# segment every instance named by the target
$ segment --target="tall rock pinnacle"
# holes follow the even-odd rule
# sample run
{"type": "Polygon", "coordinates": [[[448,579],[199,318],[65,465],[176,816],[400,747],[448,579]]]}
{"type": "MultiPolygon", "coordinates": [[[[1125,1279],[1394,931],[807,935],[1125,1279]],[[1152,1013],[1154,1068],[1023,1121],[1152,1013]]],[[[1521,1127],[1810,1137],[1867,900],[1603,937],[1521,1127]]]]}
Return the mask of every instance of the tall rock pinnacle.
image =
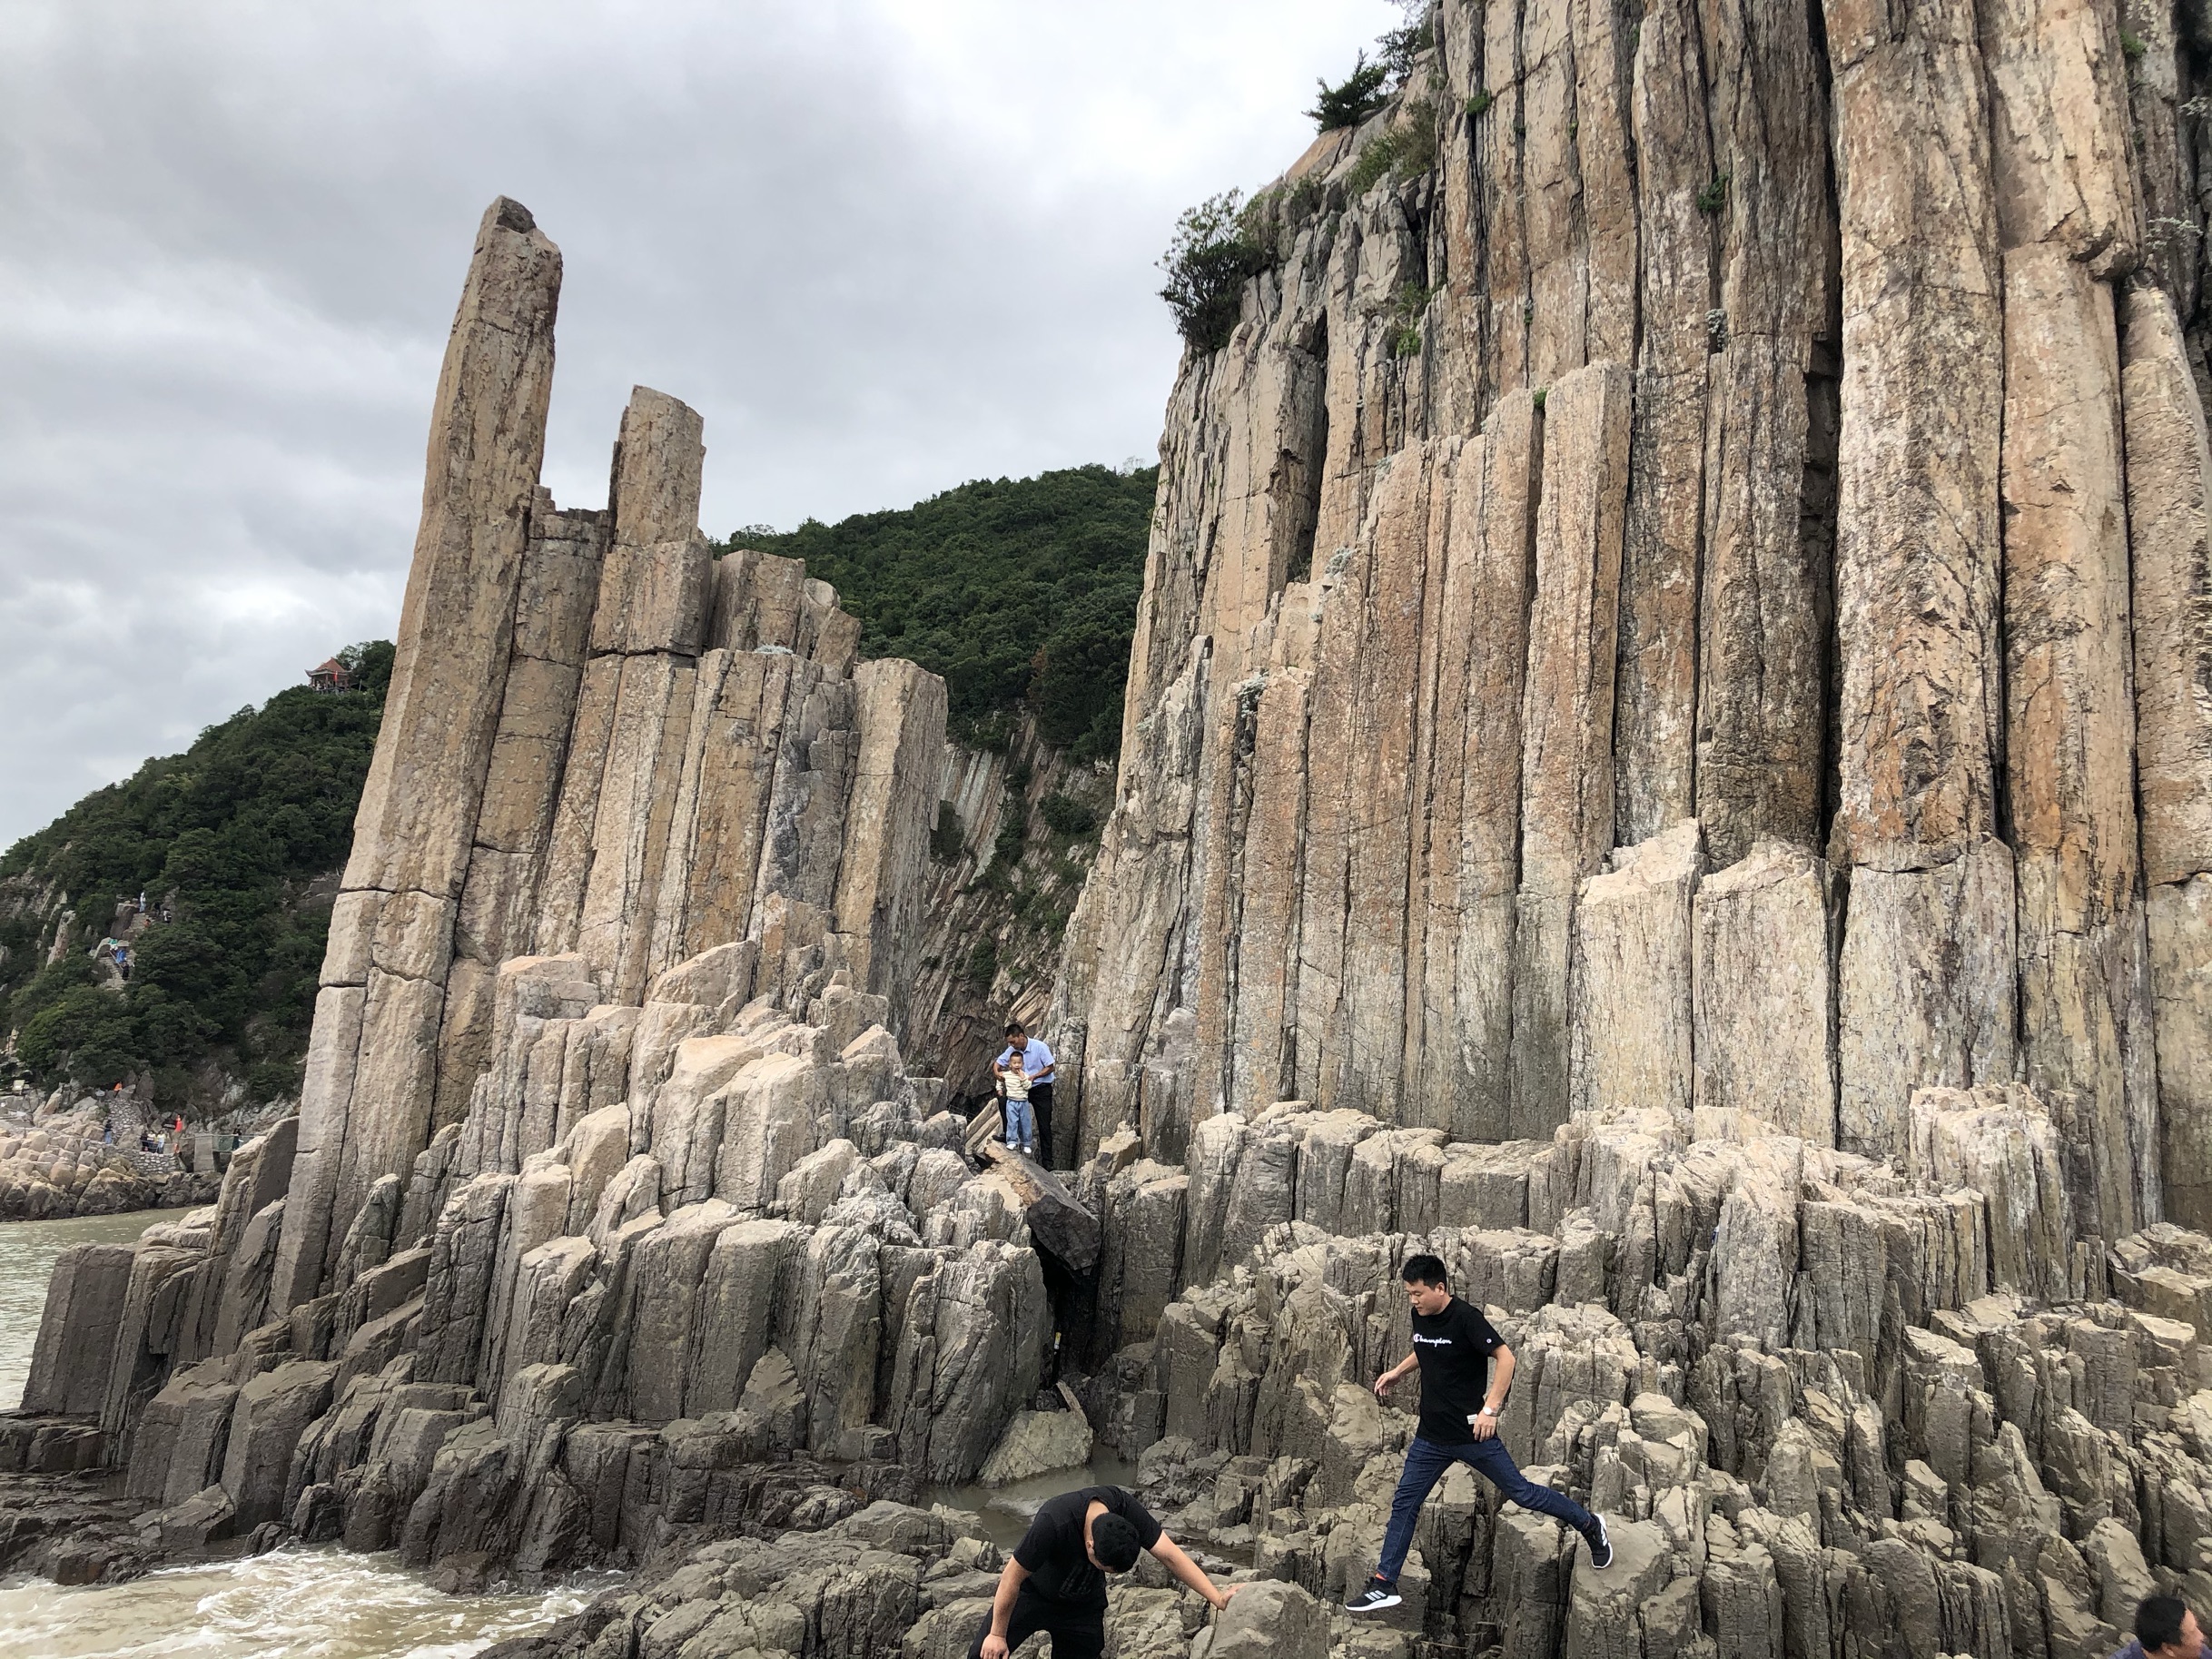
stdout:
{"type": "Polygon", "coordinates": [[[288,1206],[276,1269],[275,1304],[286,1308],[318,1293],[333,1229],[348,1224],[376,1179],[403,1172],[427,1139],[452,935],[499,716],[551,390],[561,256],[522,205],[502,196],[485,212],[440,372],[428,445],[422,513],[408,580],[384,723],[356,819],[354,843],[332,922],[301,1105],[298,1184],[288,1206]]]}

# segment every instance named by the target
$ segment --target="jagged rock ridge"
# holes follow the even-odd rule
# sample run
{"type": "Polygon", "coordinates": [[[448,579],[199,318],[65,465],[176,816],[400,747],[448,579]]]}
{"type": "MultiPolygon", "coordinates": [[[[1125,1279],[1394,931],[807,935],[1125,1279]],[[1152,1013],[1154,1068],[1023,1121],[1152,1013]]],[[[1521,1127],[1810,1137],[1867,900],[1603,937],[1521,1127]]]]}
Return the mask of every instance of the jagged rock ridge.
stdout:
{"type": "Polygon", "coordinates": [[[488,212],[454,329],[433,418],[424,510],[385,717],[333,923],[301,1111],[300,1167],[279,1250],[275,1307],[310,1300],[330,1283],[332,1252],[379,1178],[405,1175],[436,1131],[462,1118],[486,1070],[499,964],[527,953],[577,953],[599,1002],[637,1007],[653,976],[712,946],[735,943],[746,958],[736,992],[803,997],[806,975],[843,971],[860,992],[902,999],[915,884],[933,814],[944,709],[942,683],[906,664],[854,662],[857,627],[794,560],[712,557],[696,525],[703,449],[699,417],[666,395],[639,388],[623,416],[607,512],[560,511],[539,488],[559,255],[517,203],[488,212]]]}

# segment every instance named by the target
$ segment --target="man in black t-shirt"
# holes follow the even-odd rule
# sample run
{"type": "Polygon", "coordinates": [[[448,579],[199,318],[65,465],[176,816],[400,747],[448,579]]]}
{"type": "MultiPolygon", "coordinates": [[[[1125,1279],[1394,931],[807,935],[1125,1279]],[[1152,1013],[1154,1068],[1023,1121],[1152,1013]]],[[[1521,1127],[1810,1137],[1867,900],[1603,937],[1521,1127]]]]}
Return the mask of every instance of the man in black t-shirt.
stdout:
{"type": "Polygon", "coordinates": [[[1002,1574],[992,1607],[970,1650],[970,1659],[1002,1659],[1038,1630],[1051,1633],[1053,1659],[1102,1659],[1107,1575],[1125,1574],[1135,1566],[1140,1554],[1148,1550],[1177,1578],[1219,1609],[1225,1606],[1237,1587],[1220,1588],[1165,1535],[1159,1522],[1136,1497],[1120,1487],[1098,1485],[1062,1494],[1043,1503],[1002,1574]]]}
{"type": "Polygon", "coordinates": [[[1612,1565],[1613,1552],[1603,1520],[1568,1496],[1527,1480],[1496,1436],[1497,1417],[1514,1377],[1515,1356],[1480,1310],[1449,1294],[1443,1262],[1432,1254],[1409,1257],[1401,1272],[1412,1310],[1412,1353],[1374,1384],[1378,1398],[1418,1364],[1422,1382],[1419,1422],[1396,1492],[1380,1563],[1375,1575],[1347,1605],[1354,1612],[1374,1612],[1400,1604],[1397,1583],[1425,1498],[1455,1462],[1466,1463],[1499,1488],[1508,1501],[1563,1521],[1585,1536],[1592,1567],[1601,1570],[1612,1565]]]}

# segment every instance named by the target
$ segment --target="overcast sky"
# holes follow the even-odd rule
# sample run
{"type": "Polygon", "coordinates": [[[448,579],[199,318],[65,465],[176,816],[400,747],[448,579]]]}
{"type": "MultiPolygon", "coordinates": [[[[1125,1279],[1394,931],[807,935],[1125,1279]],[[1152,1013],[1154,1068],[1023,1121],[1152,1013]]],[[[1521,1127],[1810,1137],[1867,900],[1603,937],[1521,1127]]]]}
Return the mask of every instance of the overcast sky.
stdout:
{"type": "Polygon", "coordinates": [[[566,256],[547,481],[563,505],[603,505],[615,422],[632,383],[654,384],[703,410],[708,448],[703,521],[709,533],[905,504],[964,479],[1152,456],[1179,351],[1152,265],[1181,207],[1220,188],[1263,184],[1309,142],[1312,85],[1396,19],[1387,0],[0,0],[0,847],[352,641],[392,634],[418,509],[428,407],[479,215],[498,193],[525,202],[566,256]]]}

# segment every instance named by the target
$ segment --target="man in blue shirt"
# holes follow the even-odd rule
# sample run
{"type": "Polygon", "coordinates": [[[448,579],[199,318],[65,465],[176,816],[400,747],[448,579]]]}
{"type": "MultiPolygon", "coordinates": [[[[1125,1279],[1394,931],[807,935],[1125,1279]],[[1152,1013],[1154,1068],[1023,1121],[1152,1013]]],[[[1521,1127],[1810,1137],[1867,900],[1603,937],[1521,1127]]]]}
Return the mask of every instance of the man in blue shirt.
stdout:
{"type": "Polygon", "coordinates": [[[1049,1168],[1052,1161],[1052,1116],[1054,1076],[1052,1052],[1043,1042],[1028,1037],[1022,1023],[1015,1020],[1005,1026],[1006,1046],[992,1065],[993,1077],[1018,1066],[1029,1079],[1029,1102],[1035,1124],[1038,1145],[1032,1150],[1049,1168]]]}

